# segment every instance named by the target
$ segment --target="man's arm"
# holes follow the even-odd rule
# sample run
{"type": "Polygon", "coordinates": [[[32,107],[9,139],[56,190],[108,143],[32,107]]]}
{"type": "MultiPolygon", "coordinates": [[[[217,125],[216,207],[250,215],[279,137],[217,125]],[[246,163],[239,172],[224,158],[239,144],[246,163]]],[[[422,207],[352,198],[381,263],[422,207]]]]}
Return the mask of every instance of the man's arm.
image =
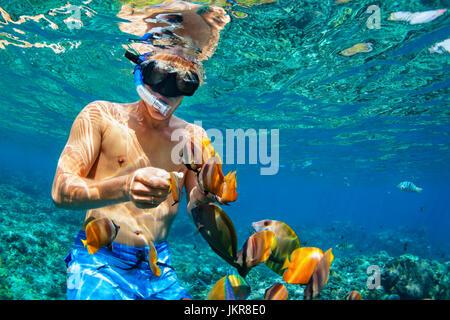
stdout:
{"type": "Polygon", "coordinates": [[[140,208],[154,208],[167,198],[169,185],[165,176],[169,174],[164,170],[150,167],[139,169],[130,174],[103,180],[95,180],[86,178],[99,155],[101,148],[102,133],[106,126],[105,119],[106,108],[99,103],[94,102],[85,107],[76,118],[72,127],[68,141],[60,157],[52,188],[52,197],[55,204],[59,207],[71,209],[92,209],[131,200],[140,208]]]}
{"type": "Polygon", "coordinates": [[[59,159],[52,189],[52,197],[55,204],[60,207],[75,209],[88,209],[108,205],[126,200],[124,191],[126,183],[126,176],[123,176],[102,181],[97,181],[86,178],[97,158],[100,151],[105,109],[95,102],[86,106],[80,113],[75,120],[72,127],[68,141],[59,159]]]}

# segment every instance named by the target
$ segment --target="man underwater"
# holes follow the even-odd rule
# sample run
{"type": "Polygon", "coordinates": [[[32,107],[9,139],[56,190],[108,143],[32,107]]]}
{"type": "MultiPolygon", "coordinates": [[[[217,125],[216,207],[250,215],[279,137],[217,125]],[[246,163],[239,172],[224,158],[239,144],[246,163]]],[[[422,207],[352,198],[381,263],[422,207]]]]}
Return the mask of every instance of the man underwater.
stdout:
{"type": "MultiPolygon", "coordinates": [[[[167,178],[168,172],[180,172],[184,174],[181,182],[185,188],[188,201],[188,212],[196,203],[212,201],[198,190],[196,175],[182,164],[174,163],[171,157],[172,149],[180,142],[171,140],[173,131],[183,129],[190,135],[206,135],[204,130],[173,115],[185,96],[192,95],[198,87],[201,74],[195,62],[179,52],[175,50],[168,52],[136,56],[128,53],[128,58],[139,65],[134,72],[138,72],[137,89],[142,99],[137,102],[125,104],[100,101],[91,102],[80,112],[74,122],[66,145],[60,157],[52,188],[52,197],[57,207],[87,210],[84,226],[78,235],[73,248],[65,259],[68,268],[67,299],[163,299],[168,300],[191,299],[190,295],[180,284],[171,264],[167,236],[178,210],[170,192],[167,178]],[[119,228],[111,248],[103,247],[91,255],[80,240],[86,239],[85,229],[87,222],[100,218],[108,218],[119,228]],[[158,277],[149,267],[148,242],[154,242],[157,254],[157,264],[162,272],[158,277]]],[[[220,31],[229,20],[223,9],[212,7],[202,10],[191,4],[186,5],[192,14],[192,9],[213,29],[220,31]]],[[[172,15],[165,20],[174,19],[172,15]]]]}

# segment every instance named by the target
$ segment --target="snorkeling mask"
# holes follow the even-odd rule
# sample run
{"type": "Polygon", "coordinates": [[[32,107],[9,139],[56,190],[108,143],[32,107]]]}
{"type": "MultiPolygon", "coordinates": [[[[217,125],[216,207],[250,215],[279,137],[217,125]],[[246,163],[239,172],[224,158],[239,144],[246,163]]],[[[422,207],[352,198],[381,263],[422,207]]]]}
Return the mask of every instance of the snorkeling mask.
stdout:
{"type": "MultiPolygon", "coordinates": [[[[159,99],[152,94],[146,89],[144,84],[148,85],[153,91],[157,92],[166,97],[187,96],[192,96],[197,89],[200,81],[198,75],[193,71],[175,70],[168,66],[164,66],[164,62],[150,59],[146,59],[148,54],[138,56],[126,50],[125,55],[128,59],[136,64],[134,72],[134,77],[136,89],[139,95],[146,103],[155,107],[162,115],[167,116],[172,107],[159,99]]],[[[147,34],[140,40],[145,41],[151,35],[147,34]]]]}

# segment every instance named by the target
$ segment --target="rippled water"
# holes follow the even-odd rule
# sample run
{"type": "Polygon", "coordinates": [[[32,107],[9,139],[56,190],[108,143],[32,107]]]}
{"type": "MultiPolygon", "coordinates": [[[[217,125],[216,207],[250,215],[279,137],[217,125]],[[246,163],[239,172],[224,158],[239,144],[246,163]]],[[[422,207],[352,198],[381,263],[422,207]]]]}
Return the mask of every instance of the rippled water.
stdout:
{"type": "MultiPolygon", "coordinates": [[[[448,0],[392,1],[311,1],[285,0],[272,2],[239,0],[202,2],[224,6],[231,16],[231,21],[222,32],[215,54],[203,64],[206,74],[206,82],[193,97],[186,98],[176,114],[187,121],[201,120],[205,129],[280,129],[280,170],[277,176],[258,176],[259,165],[229,165],[238,170],[239,202],[229,213],[243,212],[238,221],[244,225],[255,219],[269,217],[319,225],[335,219],[370,225],[408,225],[426,228],[432,241],[446,245],[450,244],[447,232],[449,225],[450,132],[449,89],[450,53],[434,51],[430,48],[450,37],[450,13],[446,12],[431,22],[414,25],[405,22],[388,20],[390,13],[400,11],[414,12],[450,8],[448,0]],[[410,180],[425,188],[421,195],[402,194],[395,186],[403,180],[410,180]],[[379,5],[381,19],[379,29],[368,29],[369,5],[379,5]],[[348,56],[339,53],[359,43],[370,43],[373,50],[348,56]]],[[[65,19],[71,14],[64,10],[65,1],[29,1],[1,2],[0,35],[0,134],[4,151],[1,156],[2,174],[32,175],[39,177],[42,190],[49,190],[58,157],[65,143],[74,118],[85,105],[94,100],[128,102],[137,100],[130,63],[122,56],[130,35],[120,31],[118,13],[124,1],[73,1],[80,9],[81,28],[71,28],[65,19]]],[[[136,7],[157,2],[134,1],[136,7]]]]}

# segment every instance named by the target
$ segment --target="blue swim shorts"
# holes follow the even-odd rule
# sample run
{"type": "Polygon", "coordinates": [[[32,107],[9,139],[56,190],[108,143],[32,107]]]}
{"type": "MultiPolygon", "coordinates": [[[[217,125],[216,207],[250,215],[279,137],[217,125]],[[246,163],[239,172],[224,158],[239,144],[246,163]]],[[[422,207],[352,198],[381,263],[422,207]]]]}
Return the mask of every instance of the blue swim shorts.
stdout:
{"type": "Polygon", "coordinates": [[[72,300],[134,300],[138,299],[159,300],[179,300],[185,298],[191,299],[190,295],[181,285],[178,280],[169,258],[170,253],[167,242],[162,242],[155,245],[158,258],[157,263],[161,270],[161,276],[155,276],[149,267],[148,258],[148,247],[132,247],[114,242],[112,251],[105,247],[101,249],[91,256],[83,245],[80,239],[86,239],[85,232],[80,231],[72,249],[65,259],[67,267],[67,299],[72,300]]]}

